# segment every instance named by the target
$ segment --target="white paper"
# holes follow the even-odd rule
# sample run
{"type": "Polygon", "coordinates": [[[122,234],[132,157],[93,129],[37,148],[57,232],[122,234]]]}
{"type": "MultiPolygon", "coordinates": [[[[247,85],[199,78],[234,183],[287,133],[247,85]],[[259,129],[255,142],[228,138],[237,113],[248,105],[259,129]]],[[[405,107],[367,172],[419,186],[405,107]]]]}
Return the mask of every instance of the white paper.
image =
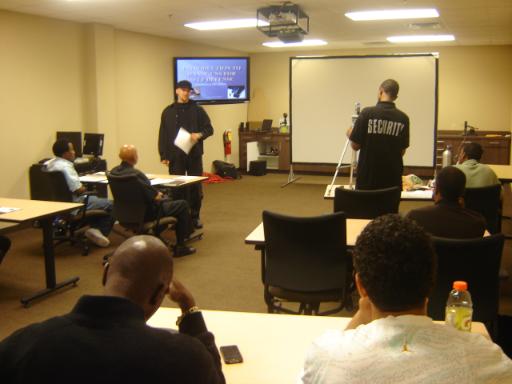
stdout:
{"type": "Polygon", "coordinates": [[[13,212],[16,211],[20,210],[22,208],[8,207],[0,206],[0,214],[13,212]]]}
{"type": "Polygon", "coordinates": [[[151,185],[157,185],[174,183],[175,181],[175,179],[171,178],[154,178],[150,180],[151,185]]]}
{"type": "Polygon", "coordinates": [[[199,176],[190,176],[182,175],[184,176],[175,177],[174,180],[179,181],[185,182],[190,181],[196,180],[195,179],[199,176]]]}
{"type": "Polygon", "coordinates": [[[191,140],[191,135],[188,131],[181,127],[178,133],[174,142],[174,144],[184,152],[188,154],[194,145],[195,143],[191,140]]]}
{"type": "Polygon", "coordinates": [[[89,174],[91,175],[87,175],[81,176],[79,178],[80,182],[85,183],[107,183],[108,181],[105,175],[89,174]]]}

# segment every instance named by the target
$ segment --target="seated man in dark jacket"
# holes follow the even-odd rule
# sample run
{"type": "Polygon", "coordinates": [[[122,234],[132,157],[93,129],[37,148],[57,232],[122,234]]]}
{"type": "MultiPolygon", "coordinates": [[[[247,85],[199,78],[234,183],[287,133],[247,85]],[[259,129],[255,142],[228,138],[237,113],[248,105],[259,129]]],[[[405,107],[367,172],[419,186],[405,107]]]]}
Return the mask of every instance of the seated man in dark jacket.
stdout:
{"type": "Polygon", "coordinates": [[[414,220],[428,232],[433,236],[451,238],[475,238],[484,236],[486,228],[486,223],[484,218],[480,213],[464,208],[464,197],[466,179],[465,174],[460,170],[452,166],[441,169],[436,178],[434,197],[435,204],[433,205],[412,210],[407,214],[407,217],[414,220]]]}
{"type": "Polygon", "coordinates": [[[104,292],[102,296],[82,296],[71,312],[24,328],[17,331],[0,343],[0,383],[85,383],[108,384],[115,383],[225,383],[220,360],[213,334],[209,332],[192,295],[181,283],[173,279],[173,264],[171,254],[163,242],[154,236],[135,236],[121,244],[105,267],[103,278],[104,292]],[[183,313],[179,320],[179,332],[149,327],[145,323],[160,306],[166,294],[178,304],[183,313]]]}
{"type": "Polygon", "coordinates": [[[177,243],[174,249],[174,257],[180,257],[195,253],[195,248],[185,246],[184,241],[192,233],[192,223],[190,215],[190,211],[188,203],[184,200],[167,201],[161,202],[163,194],[154,188],[145,174],[134,167],[137,163],[138,159],[138,155],[136,147],[132,145],[123,145],[120,150],[119,156],[122,161],[120,165],[112,169],[110,173],[115,176],[122,176],[135,175],[144,187],[146,202],[146,220],[151,220],[155,219],[158,209],[162,209],[161,216],[172,216],[177,219],[176,228],[176,235],[177,243]]]}

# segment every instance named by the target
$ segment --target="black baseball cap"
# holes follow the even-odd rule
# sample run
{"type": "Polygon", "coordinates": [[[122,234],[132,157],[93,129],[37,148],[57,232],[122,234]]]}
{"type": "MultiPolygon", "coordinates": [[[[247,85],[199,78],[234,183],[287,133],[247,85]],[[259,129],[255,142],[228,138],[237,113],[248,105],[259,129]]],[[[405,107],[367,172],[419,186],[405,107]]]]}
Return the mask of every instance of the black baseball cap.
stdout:
{"type": "Polygon", "coordinates": [[[190,90],[192,89],[192,85],[190,81],[186,80],[181,80],[176,84],[176,88],[188,89],[190,90]]]}

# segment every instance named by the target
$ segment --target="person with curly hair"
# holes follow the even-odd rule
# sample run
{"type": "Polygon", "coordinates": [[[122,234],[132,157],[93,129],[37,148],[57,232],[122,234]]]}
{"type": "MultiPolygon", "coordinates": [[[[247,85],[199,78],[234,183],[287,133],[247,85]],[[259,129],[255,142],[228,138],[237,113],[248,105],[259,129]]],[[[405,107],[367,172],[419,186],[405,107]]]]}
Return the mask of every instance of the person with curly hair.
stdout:
{"type": "Polygon", "coordinates": [[[301,379],[301,383],[434,383],[438,384],[467,383],[512,382],[512,363],[498,346],[481,334],[463,332],[443,324],[436,324],[427,315],[428,297],[435,282],[436,268],[436,258],[430,238],[424,230],[412,220],[395,215],[384,215],[374,220],[363,230],[356,243],[354,254],[355,281],[360,297],[358,310],[344,331],[337,330],[329,331],[315,341],[308,352],[301,379]]]}

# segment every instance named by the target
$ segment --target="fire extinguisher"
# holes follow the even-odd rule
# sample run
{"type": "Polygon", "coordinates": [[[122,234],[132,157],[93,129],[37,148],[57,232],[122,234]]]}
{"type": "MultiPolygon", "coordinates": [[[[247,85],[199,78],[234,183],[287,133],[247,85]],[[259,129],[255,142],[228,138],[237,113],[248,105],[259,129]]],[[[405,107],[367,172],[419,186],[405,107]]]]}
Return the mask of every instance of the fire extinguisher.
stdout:
{"type": "Polygon", "coordinates": [[[228,161],[228,157],[231,155],[231,146],[232,136],[232,132],[231,130],[227,130],[223,133],[224,153],[225,161],[228,161]]]}

